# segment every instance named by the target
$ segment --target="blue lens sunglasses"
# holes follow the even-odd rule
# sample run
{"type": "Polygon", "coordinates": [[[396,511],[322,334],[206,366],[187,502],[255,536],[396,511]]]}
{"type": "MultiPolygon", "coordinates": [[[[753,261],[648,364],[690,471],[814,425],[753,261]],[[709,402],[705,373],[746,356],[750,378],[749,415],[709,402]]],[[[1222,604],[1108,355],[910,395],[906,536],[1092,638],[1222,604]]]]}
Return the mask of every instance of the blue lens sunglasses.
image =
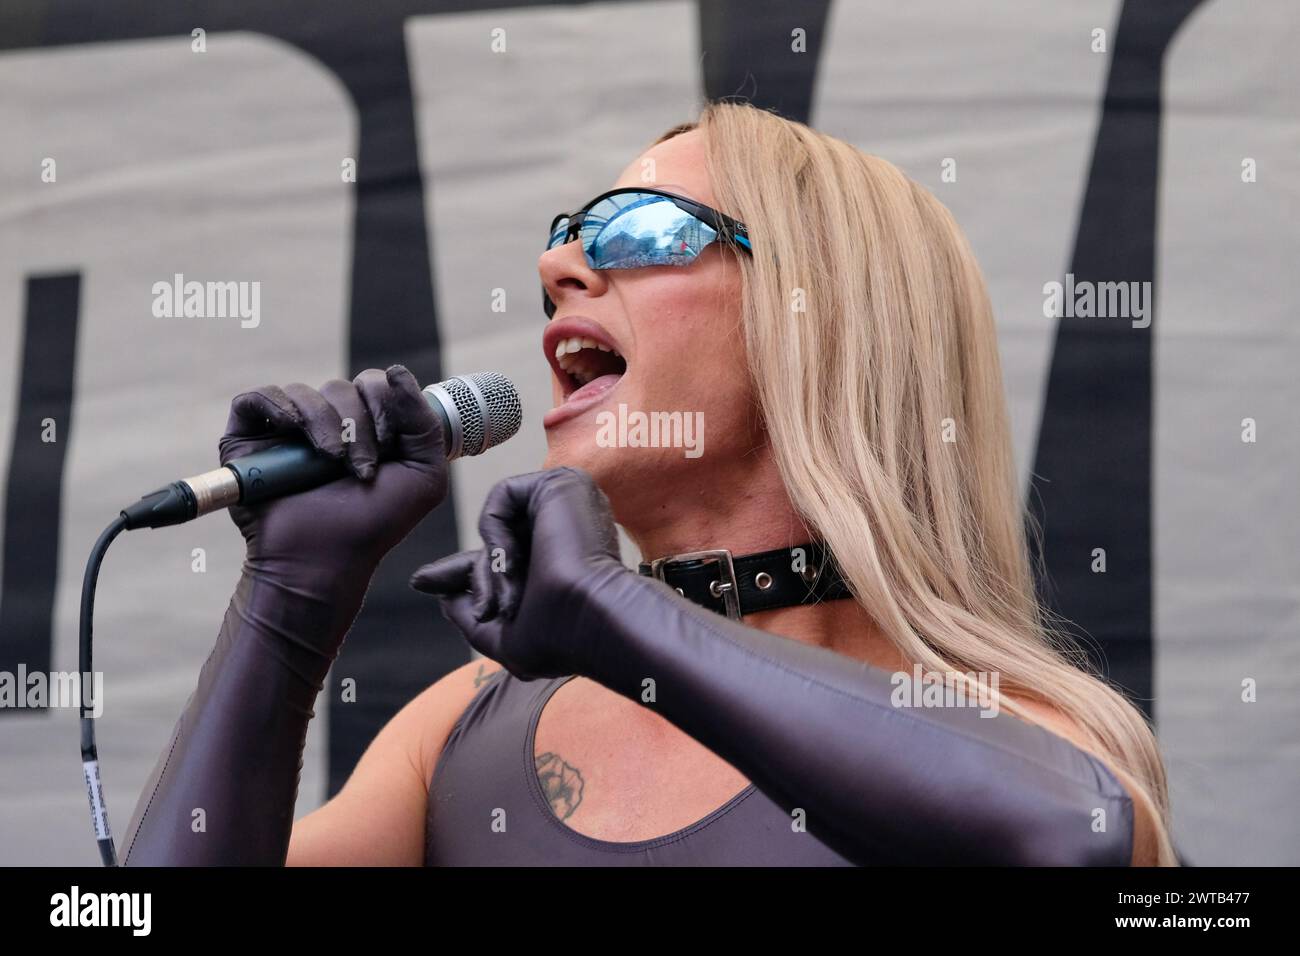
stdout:
{"type": "MultiPolygon", "coordinates": [[[[619,188],[600,195],[575,212],[557,215],[551,223],[547,250],[580,238],[587,263],[591,269],[624,269],[666,265],[681,266],[691,264],[712,241],[728,242],[753,255],[747,229],[743,223],[700,203],[665,191],[647,188],[619,188]]],[[[549,320],[555,313],[556,307],[543,288],[543,307],[549,320]]]]}

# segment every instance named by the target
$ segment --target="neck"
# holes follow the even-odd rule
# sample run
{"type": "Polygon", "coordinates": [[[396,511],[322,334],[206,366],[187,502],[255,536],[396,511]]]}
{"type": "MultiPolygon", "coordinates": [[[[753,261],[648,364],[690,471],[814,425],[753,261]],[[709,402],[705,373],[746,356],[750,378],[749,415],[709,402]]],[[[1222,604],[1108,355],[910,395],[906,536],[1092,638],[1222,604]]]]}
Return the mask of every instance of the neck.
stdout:
{"type": "MultiPolygon", "coordinates": [[[[651,506],[636,509],[637,521],[621,523],[639,550],[643,561],[691,551],[725,549],[738,556],[804,544],[816,537],[796,512],[768,459],[769,468],[751,466],[741,481],[706,481],[675,497],[662,496],[651,506]]],[[[906,668],[905,660],[880,630],[867,610],[851,598],[757,612],[744,617],[743,624],[892,670],[906,668]]]]}
{"type": "MultiPolygon", "coordinates": [[[[715,466],[708,473],[692,470],[681,487],[658,486],[648,495],[638,494],[625,513],[618,514],[619,521],[647,561],[663,556],[695,550],[726,549],[740,555],[799,545],[812,539],[814,535],[797,514],[781,481],[774,461],[766,448],[756,448],[749,454],[715,466]]],[[[637,482],[636,487],[643,490],[649,484],[637,482]]]]}

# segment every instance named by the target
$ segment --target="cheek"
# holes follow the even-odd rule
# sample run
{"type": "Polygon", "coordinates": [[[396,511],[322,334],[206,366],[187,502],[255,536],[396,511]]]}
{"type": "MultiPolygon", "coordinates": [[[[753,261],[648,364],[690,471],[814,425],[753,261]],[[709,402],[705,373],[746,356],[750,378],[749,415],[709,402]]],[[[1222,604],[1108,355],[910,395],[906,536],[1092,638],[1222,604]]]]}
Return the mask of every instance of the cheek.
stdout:
{"type": "Polygon", "coordinates": [[[743,335],[740,326],[740,299],[739,276],[734,267],[726,269],[715,257],[688,270],[664,269],[629,286],[624,301],[634,333],[638,388],[647,393],[661,394],[668,389],[691,395],[725,392],[746,381],[743,335]]]}
{"type": "Polygon", "coordinates": [[[696,277],[684,274],[642,284],[625,300],[636,329],[636,362],[627,401],[648,410],[704,412],[706,426],[716,435],[729,434],[745,442],[753,412],[740,314],[740,293],[734,267],[730,271],[736,282],[727,282],[720,263],[715,264],[718,273],[707,282],[693,281],[696,277]]]}

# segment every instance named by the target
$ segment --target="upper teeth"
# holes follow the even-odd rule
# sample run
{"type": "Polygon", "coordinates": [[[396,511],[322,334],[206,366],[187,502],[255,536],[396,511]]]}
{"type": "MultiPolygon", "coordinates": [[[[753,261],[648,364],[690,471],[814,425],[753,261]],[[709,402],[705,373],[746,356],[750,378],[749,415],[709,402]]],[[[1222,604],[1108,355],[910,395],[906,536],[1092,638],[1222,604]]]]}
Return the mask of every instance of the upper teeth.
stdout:
{"type": "Polygon", "coordinates": [[[622,358],[621,354],[615,349],[588,337],[574,337],[565,338],[556,344],[555,357],[560,368],[575,379],[581,386],[592,380],[597,369],[590,361],[579,357],[578,353],[585,349],[593,349],[611,353],[622,358]]]}
{"type": "Polygon", "coordinates": [[[581,337],[569,337],[558,342],[555,351],[556,358],[561,367],[567,370],[573,361],[566,356],[575,354],[586,348],[592,348],[622,356],[617,350],[598,342],[594,339],[581,337]]]}

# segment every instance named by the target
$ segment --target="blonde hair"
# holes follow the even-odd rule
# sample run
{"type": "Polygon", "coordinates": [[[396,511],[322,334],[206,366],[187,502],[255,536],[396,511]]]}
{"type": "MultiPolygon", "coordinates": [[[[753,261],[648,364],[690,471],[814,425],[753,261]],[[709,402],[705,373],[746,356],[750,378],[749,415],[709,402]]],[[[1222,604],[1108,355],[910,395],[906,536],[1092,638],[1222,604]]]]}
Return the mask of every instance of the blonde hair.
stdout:
{"type": "MultiPolygon", "coordinates": [[[[743,272],[742,321],[754,390],[777,465],[792,503],[810,529],[828,544],[855,596],[900,653],[929,672],[997,672],[1001,688],[1053,706],[1081,728],[1084,749],[1126,775],[1129,792],[1155,824],[1158,864],[1178,864],[1170,838],[1167,778],[1154,735],[1144,716],[1102,678],[1036,599],[1014,466],[992,310],[982,275],[962,232],[941,202],[890,163],[801,124],[743,103],[718,102],[705,105],[697,122],[675,126],[655,142],[698,128],[705,134],[708,169],[719,209],[747,224],[755,255],[737,257],[743,272]]],[[[1040,721],[1005,695],[998,703],[1024,720],[1040,721]]]]}

